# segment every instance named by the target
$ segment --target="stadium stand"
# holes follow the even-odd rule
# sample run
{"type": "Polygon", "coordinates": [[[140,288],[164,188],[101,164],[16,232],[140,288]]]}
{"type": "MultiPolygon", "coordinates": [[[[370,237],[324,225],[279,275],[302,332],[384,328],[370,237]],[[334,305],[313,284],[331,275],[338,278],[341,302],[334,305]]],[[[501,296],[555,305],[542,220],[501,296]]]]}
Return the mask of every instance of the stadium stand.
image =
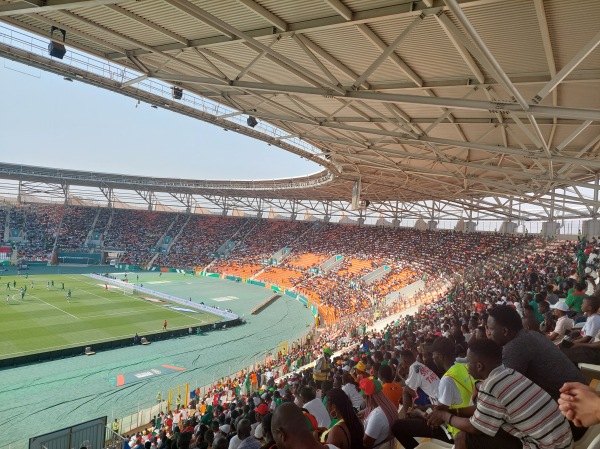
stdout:
{"type": "MultiPolygon", "coordinates": [[[[366,402],[356,403],[365,424],[348,423],[359,437],[371,442],[372,428],[368,423],[378,415],[388,418],[379,437],[393,447],[396,439],[409,447],[416,447],[419,442],[412,437],[429,437],[448,440],[441,432],[407,432],[404,417],[413,397],[406,394],[414,384],[416,373],[424,373],[432,379],[442,378],[447,368],[426,348],[438,340],[451,350],[450,367],[455,356],[464,357],[467,346],[479,351],[508,352],[509,344],[479,330],[488,324],[490,315],[500,317],[509,309],[519,319],[527,313],[519,304],[522,292],[533,291],[545,295],[547,285],[555,285],[557,296],[568,296],[566,279],[573,273],[573,258],[579,246],[572,242],[548,245],[536,239],[492,239],[494,244],[504,246],[504,252],[479,251],[487,257],[479,258],[462,273],[450,273],[444,288],[441,281],[445,274],[427,280],[426,287],[410,302],[419,306],[416,313],[397,319],[380,329],[364,331],[373,321],[373,315],[365,310],[350,311],[311,340],[304,340],[250,370],[216,381],[202,392],[198,389],[185,411],[177,409],[162,415],[160,424],[149,430],[148,434],[129,437],[133,442],[149,440],[163,441],[169,438],[174,421],[179,420],[181,430],[198,445],[214,436],[208,430],[214,419],[216,438],[231,439],[236,433],[243,439],[247,438],[240,420],[246,416],[257,423],[281,419],[281,415],[289,412],[287,402],[304,406],[316,430],[320,419],[330,419],[315,409],[314,394],[334,404],[341,400],[350,402],[359,388],[366,392],[366,402]],[[329,362],[324,369],[320,361],[326,356],[329,362]]],[[[550,357],[560,361],[564,369],[552,372],[527,369],[525,374],[534,384],[533,388],[550,404],[544,412],[532,409],[530,420],[541,423],[548,419],[563,430],[538,437],[550,447],[557,447],[557,441],[579,439],[574,447],[589,447],[600,431],[598,424],[600,418],[593,418],[587,425],[593,425],[589,430],[568,426],[555,401],[560,393],[550,380],[555,378],[559,383],[584,381],[580,373],[559,348],[548,342],[541,353],[522,352],[526,358],[550,357]]],[[[596,257],[589,258],[598,242],[594,242],[588,247],[589,275],[597,279],[596,257]]],[[[391,282],[400,282],[413,274],[401,269],[390,276],[391,282]]],[[[419,403],[426,404],[439,393],[436,387],[427,389],[430,396],[420,394],[419,403]]],[[[311,287],[328,288],[326,278],[312,277],[311,287]]],[[[273,435],[255,430],[254,438],[264,437],[268,448],[273,435]]],[[[450,414],[441,409],[433,414],[446,423],[450,414]]],[[[399,304],[382,309],[382,316],[398,311],[399,304]]],[[[465,245],[483,250],[478,237],[475,242],[463,241],[465,245]]],[[[517,432],[508,441],[516,445],[523,436],[517,432]]],[[[341,444],[333,435],[324,437],[325,442],[341,444]]],[[[533,329],[528,332],[541,335],[533,340],[545,342],[544,336],[533,329]]],[[[263,273],[279,273],[274,269],[263,273]]],[[[504,363],[511,369],[510,359],[504,363]]],[[[588,388],[577,383],[579,389],[588,388]]]]}
{"type": "Polygon", "coordinates": [[[70,206],[65,209],[64,217],[62,221],[58,242],[58,248],[64,250],[81,250],[85,244],[88,234],[91,229],[97,210],[89,207],[80,207],[70,206]]]}
{"type": "Polygon", "coordinates": [[[209,264],[220,247],[229,240],[247,225],[248,221],[244,219],[226,217],[192,216],[185,226],[184,231],[174,242],[169,254],[160,254],[154,265],[190,269],[202,268],[209,264]]]}
{"type": "MultiPolygon", "coordinates": [[[[537,360],[543,356],[559,361],[561,369],[544,374],[533,368],[524,373],[554,400],[558,398],[557,382],[585,382],[575,364],[581,354],[551,343],[543,334],[550,334],[557,322],[543,305],[547,301],[555,302],[550,293],[569,302],[571,278],[586,278],[585,290],[594,293],[598,277],[598,242],[594,239],[581,248],[579,242],[545,242],[532,236],[374,228],[218,217],[180,215],[156,212],[116,210],[112,218],[102,210],[75,206],[28,205],[9,209],[9,225],[23,240],[19,252],[31,258],[47,258],[62,219],[58,243],[61,248],[81,248],[90,229],[98,229],[99,216],[110,226],[106,241],[108,247],[127,249],[122,259],[136,264],[148,260],[160,238],[167,235],[174,239],[169,253],[157,256],[161,266],[168,264],[201,267],[209,264],[226,242],[237,242],[209,267],[225,275],[258,280],[303,294],[317,309],[325,327],[309,341],[305,339],[271,356],[252,371],[218,381],[202,394],[189,402],[190,408],[178,431],[200,441],[207,431],[200,423],[206,416],[225,422],[225,402],[212,403],[215,389],[222,401],[241,401],[252,410],[264,405],[276,415],[280,397],[306,405],[312,400],[301,387],[312,387],[326,397],[331,384],[323,385],[313,366],[305,368],[306,363],[320,361],[323,346],[342,353],[334,358],[324,377],[338,388],[357,382],[370,391],[363,378],[376,377],[384,386],[395,382],[409,388],[410,364],[403,360],[413,358],[442,378],[446,368],[438,366],[426,348],[436,340],[449,341],[454,351],[453,356],[464,357],[469,344],[489,338],[508,349],[508,343],[485,331],[491,316],[505,317],[503,310],[511,310],[526,330],[516,332],[514,339],[533,333],[550,346],[526,356],[537,360]],[[387,302],[383,298],[418,280],[424,280],[423,287],[413,296],[387,302]],[[416,308],[416,313],[395,320],[381,330],[366,331],[375,321],[412,307],[416,308]],[[318,270],[319,265],[333,254],[345,257],[338,267],[329,271],[318,270]],[[290,254],[278,265],[272,265],[271,256],[284,247],[290,247],[290,254]],[[385,265],[391,267],[370,284],[360,278],[385,265]],[[585,255],[582,267],[575,264],[581,254],[585,255]],[[214,404],[212,416],[205,406],[214,404]],[[535,309],[545,312],[536,318],[535,309]]],[[[392,443],[396,439],[411,446],[412,437],[445,438],[437,433],[418,435],[405,431],[405,422],[396,417],[388,423],[384,438],[392,443]]],[[[158,424],[146,436],[135,434],[134,440],[169,438],[165,424],[158,424]]],[[[389,405],[374,388],[375,404],[389,410],[389,405]]],[[[557,405],[553,401],[552,419],[564,427],[557,405]]],[[[162,418],[169,421],[183,412],[175,408],[162,418]]],[[[593,427],[582,441],[591,441],[599,429],[593,427]]],[[[406,395],[391,408],[405,410],[406,395]]],[[[596,339],[599,329],[586,329],[584,333],[596,339]]],[[[233,421],[229,428],[218,430],[224,438],[235,426],[233,421]]],[[[572,436],[579,438],[586,432],[573,427],[572,436]]],[[[588,318],[596,312],[585,308],[588,318]]],[[[583,314],[574,312],[575,318],[584,318],[583,314]]]]}

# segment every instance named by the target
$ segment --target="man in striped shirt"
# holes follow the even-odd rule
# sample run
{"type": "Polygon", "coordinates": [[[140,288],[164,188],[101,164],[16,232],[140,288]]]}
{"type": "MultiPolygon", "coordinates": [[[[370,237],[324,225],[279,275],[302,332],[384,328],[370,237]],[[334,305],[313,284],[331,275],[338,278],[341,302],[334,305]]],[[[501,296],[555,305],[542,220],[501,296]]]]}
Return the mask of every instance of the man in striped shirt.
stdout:
{"type": "Polygon", "coordinates": [[[473,413],[470,418],[459,417],[447,411],[436,411],[429,417],[430,424],[438,424],[443,422],[462,430],[455,438],[455,449],[565,449],[570,447],[573,441],[569,424],[559,411],[557,403],[545,391],[518,372],[505,367],[502,363],[502,348],[491,340],[474,340],[469,346],[467,357],[469,372],[474,378],[484,380],[478,386],[477,404],[471,410],[459,409],[461,417],[473,413]]]}

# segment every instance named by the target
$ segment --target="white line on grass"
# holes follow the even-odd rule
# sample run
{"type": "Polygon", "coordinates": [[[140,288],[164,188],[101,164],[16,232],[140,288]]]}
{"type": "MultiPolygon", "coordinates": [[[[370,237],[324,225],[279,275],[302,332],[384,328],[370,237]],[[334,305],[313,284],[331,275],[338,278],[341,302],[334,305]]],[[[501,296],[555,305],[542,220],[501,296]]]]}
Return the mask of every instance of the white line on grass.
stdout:
{"type": "Polygon", "coordinates": [[[31,294],[26,294],[46,304],[47,305],[52,307],[74,318],[78,320],[79,320],[79,318],[47,302],[31,294]]]}
{"type": "MultiPolygon", "coordinates": [[[[112,302],[110,299],[100,295],[94,293],[90,291],[82,290],[84,289],[75,288],[74,290],[82,291],[83,292],[88,293],[99,298],[104,299],[110,302],[112,302]]],[[[83,282],[87,284],[87,283],[71,276],[64,276],[70,279],[72,279],[78,282],[83,282]]]]}
{"type": "Polygon", "coordinates": [[[131,310],[133,311],[126,312],[106,313],[106,314],[87,316],[80,316],[80,319],[99,318],[109,316],[118,316],[125,315],[138,314],[141,312],[138,310],[131,310]]]}
{"type": "MultiPolygon", "coordinates": [[[[124,292],[123,295],[137,300],[149,305],[157,307],[162,309],[166,308],[164,306],[152,303],[144,300],[135,296],[127,295],[124,292]]],[[[178,313],[189,318],[193,319],[197,321],[204,321],[203,319],[195,317],[179,311],[178,311],[171,308],[168,309],[172,312],[178,313]]],[[[90,282],[86,282],[82,280],[77,281],[82,282],[89,285],[97,285],[90,282]]],[[[218,316],[217,314],[208,314],[218,316]]]]}

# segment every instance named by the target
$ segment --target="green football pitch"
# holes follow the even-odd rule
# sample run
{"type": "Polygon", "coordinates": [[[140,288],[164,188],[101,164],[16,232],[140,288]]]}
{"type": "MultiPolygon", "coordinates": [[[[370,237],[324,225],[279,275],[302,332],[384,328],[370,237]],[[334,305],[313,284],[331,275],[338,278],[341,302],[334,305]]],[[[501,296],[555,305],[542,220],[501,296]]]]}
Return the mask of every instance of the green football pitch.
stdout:
{"type": "Polygon", "coordinates": [[[169,309],[166,303],[153,300],[145,295],[133,295],[120,288],[111,286],[106,290],[102,282],[80,274],[65,275],[49,274],[48,275],[8,276],[0,276],[0,293],[5,293],[0,299],[0,359],[76,346],[115,339],[132,337],[136,332],[141,336],[147,333],[162,331],[163,322],[167,320],[169,329],[202,325],[220,321],[221,317],[206,313],[193,313],[169,309]],[[23,298],[21,298],[21,287],[28,287],[23,298]],[[72,297],[67,301],[67,294],[70,289],[72,297]]]}

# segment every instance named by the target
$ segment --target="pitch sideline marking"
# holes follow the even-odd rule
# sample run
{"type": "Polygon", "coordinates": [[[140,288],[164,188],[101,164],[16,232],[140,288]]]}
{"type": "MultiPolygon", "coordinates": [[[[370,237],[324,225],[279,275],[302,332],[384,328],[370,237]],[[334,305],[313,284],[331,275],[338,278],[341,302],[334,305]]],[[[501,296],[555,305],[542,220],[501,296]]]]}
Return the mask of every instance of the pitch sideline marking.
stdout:
{"type": "MultiPolygon", "coordinates": [[[[151,302],[145,301],[138,297],[127,295],[125,294],[123,295],[137,300],[149,305],[158,307],[162,309],[165,308],[161,305],[155,304],[151,302]]],[[[204,320],[189,315],[182,312],[176,311],[178,310],[169,309],[170,311],[181,314],[182,315],[195,320],[204,322],[204,320]]],[[[80,281],[86,284],[91,285],[96,285],[90,282],[80,281]]],[[[218,316],[218,315],[207,312],[208,314],[218,316]]]]}
{"type": "Polygon", "coordinates": [[[30,296],[58,310],[78,320],[80,320],[81,319],[77,317],[45,301],[41,299],[34,295],[30,294],[27,296],[30,296]]]}

